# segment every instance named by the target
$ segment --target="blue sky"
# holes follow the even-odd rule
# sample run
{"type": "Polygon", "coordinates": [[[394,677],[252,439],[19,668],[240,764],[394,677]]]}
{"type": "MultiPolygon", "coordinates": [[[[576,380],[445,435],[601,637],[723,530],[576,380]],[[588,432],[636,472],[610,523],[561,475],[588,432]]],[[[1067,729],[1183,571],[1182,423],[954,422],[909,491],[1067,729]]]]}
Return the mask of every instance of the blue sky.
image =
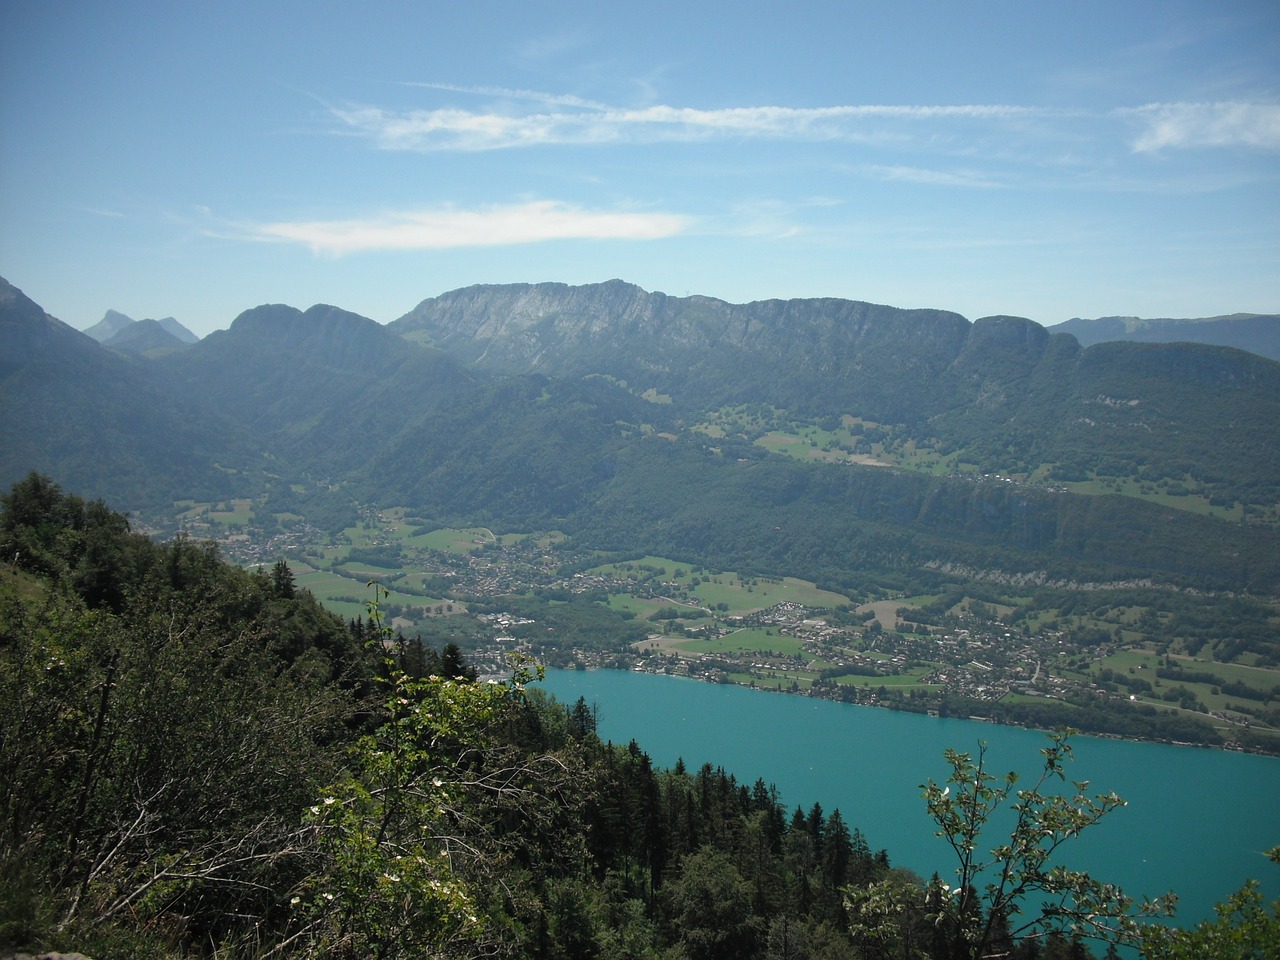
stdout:
{"type": "Polygon", "coordinates": [[[0,14],[0,273],[56,316],[83,329],[112,307],[136,318],[174,316],[202,336],[258,303],[332,303],[386,323],[424,298],[474,283],[626,280],[674,295],[702,293],[732,301],[823,295],[957,311],[968,317],[1015,313],[1048,325],[1079,315],[1189,316],[1280,311],[1280,3],[1259,2],[1016,2],[635,3],[475,2],[214,4],[8,0],[0,14]]]}

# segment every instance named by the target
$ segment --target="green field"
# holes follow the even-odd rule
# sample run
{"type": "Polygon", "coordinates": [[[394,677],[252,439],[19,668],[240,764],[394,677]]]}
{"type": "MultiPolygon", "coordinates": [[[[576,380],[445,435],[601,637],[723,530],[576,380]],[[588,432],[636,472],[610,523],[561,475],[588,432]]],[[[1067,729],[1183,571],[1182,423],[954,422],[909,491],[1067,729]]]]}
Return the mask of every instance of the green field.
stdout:
{"type": "Polygon", "coordinates": [[[1231,506],[1216,506],[1210,503],[1208,498],[1194,493],[1174,495],[1156,490],[1136,479],[1126,478],[1108,478],[1069,482],[1062,485],[1072,493],[1094,495],[1118,494],[1145,500],[1167,507],[1192,513],[1215,517],[1237,523],[1244,519],[1243,509],[1238,503],[1231,506]]]}
{"type": "Polygon", "coordinates": [[[704,611],[698,607],[677,603],[667,599],[658,599],[638,598],[628,594],[611,594],[606,604],[612,609],[630,612],[641,618],[650,618],[661,610],[673,607],[681,612],[682,620],[704,617],[704,611]]]}
{"type": "MultiPolygon", "coordinates": [[[[329,571],[298,567],[295,571],[295,583],[314,594],[328,609],[347,619],[368,616],[367,602],[373,599],[373,589],[367,586],[367,581],[352,579],[329,571]]],[[[393,604],[409,608],[422,608],[449,602],[403,593],[390,589],[387,595],[379,601],[385,605],[393,604]]],[[[455,610],[462,611],[462,605],[454,603],[455,610]]]]}
{"type": "MultiPolygon", "coordinates": [[[[702,568],[660,557],[648,556],[636,560],[607,563],[591,569],[588,573],[609,578],[659,581],[653,584],[654,592],[663,592],[660,585],[667,585],[669,594],[684,593],[690,598],[688,602],[711,608],[724,604],[720,611],[724,615],[739,615],[773,606],[782,602],[791,602],[818,608],[832,608],[849,604],[849,599],[843,595],[821,589],[811,582],[794,578],[745,578],[734,572],[709,572],[702,568]]],[[[648,600],[637,600],[634,606],[611,598],[610,605],[618,609],[628,609],[645,616],[645,611],[668,606],[682,606],[670,599],[656,602],[651,608],[648,600]]]]}
{"type": "MultiPolygon", "coordinates": [[[[1235,694],[1221,692],[1225,684],[1240,683],[1259,691],[1268,691],[1278,685],[1280,678],[1274,670],[1179,657],[1170,658],[1172,665],[1185,671],[1213,675],[1215,682],[1157,676],[1157,668],[1165,666],[1165,658],[1153,652],[1135,649],[1115,653],[1094,664],[1092,672],[1096,676],[1102,669],[1109,668],[1121,679],[1130,676],[1140,677],[1152,685],[1153,690],[1139,695],[1142,701],[1165,707],[1177,707],[1177,702],[1163,700],[1163,693],[1184,688],[1209,711],[1238,712],[1242,708],[1256,708],[1261,702],[1235,694]]],[[[1206,717],[1221,727],[1221,722],[1206,717]]]]}
{"type": "Polygon", "coordinates": [[[491,530],[484,528],[456,529],[452,528],[441,528],[430,532],[412,536],[406,540],[404,544],[421,549],[436,550],[443,552],[461,554],[470,553],[482,549],[486,543],[494,543],[497,539],[491,530]]]}
{"type": "Polygon", "coordinates": [[[214,503],[189,500],[177,501],[174,506],[178,508],[177,519],[181,521],[190,521],[200,519],[228,528],[248,525],[254,517],[253,500],[241,499],[214,503]]]}
{"type": "Polygon", "coordinates": [[[946,688],[942,685],[922,683],[922,679],[929,669],[918,669],[906,673],[895,675],[871,676],[846,675],[835,678],[835,682],[843,686],[855,686],[869,688],[878,688],[882,686],[904,692],[914,689],[940,691],[946,688]]]}
{"type": "Polygon", "coordinates": [[[723,637],[709,640],[690,640],[678,641],[680,648],[692,653],[704,654],[758,652],[762,653],[770,651],[787,656],[804,655],[804,645],[795,637],[779,634],[775,629],[757,628],[750,628],[735,631],[723,637]]]}

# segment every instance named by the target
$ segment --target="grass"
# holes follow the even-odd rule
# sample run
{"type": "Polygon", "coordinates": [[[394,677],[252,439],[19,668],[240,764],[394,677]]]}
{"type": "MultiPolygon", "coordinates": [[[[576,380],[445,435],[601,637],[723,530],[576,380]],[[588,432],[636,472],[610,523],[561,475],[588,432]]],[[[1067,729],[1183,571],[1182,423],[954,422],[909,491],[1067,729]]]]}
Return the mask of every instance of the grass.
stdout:
{"type": "MultiPolygon", "coordinates": [[[[719,612],[725,615],[742,614],[766,608],[782,602],[792,602],[817,608],[831,608],[849,604],[849,599],[843,595],[817,587],[813,582],[792,578],[744,578],[735,572],[709,572],[702,568],[660,557],[647,556],[637,560],[606,563],[587,571],[598,576],[621,579],[632,578],[657,584],[670,584],[673,591],[686,592],[703,606],[715,608],[724,603],[726,609],[719,612]],[[692,581],[696,578],[699,582],[695,588],[692,581]]],[[[634,599],[634,603],[610,598],[610,605],[618,609],[629,609],[641,616],[647,611],[670,606],[683,607],[672,600],[653,601],[634,599]]]]}
{"type": "Polygon", "coordinates": [[[664,599],[637,598],[629,594],[614,594],[609,597],[607,604],[611,609],[631,612],[642,618],[648,618],[662,610],[673,607],[690,617],[698,617],[702,615],[702,611],[695,607],[689,607],[664,599]]]}
{"type": "Polygon", "coordinates": [[[457,554],[468,554],[480,550],[485,543],[497,542],[498,538],[488,528],[469,528],[465,529],[441,528],[436,530],[406,538],[405,545],[425,549],[457,554]]]}
{"type": "MultiPolygon", "coordinates": [[[[1128,649],[1110,655],[1093,666],[1095,676],[1103,668],[1110,668],[1120,677],[1135,676],[1140,677],[1153,685],[1153,691],[1139,697],[1142,702],[1166,708],[1178,707],[1177,703],[1163,700],[1161,695],[1169,690],[1183,687],[1210,711],[1226,711],[1236,707],[1257,707],[1259,702],[1237,696],[1214,692],[1214,688],[1233,682],[1240,682],[1259,690],[1269,690],[1280,681],[1280,674],[1273,670],[1180,657],[1173,657],[1174,664],[1187,671],[1211,674],[1216,678],[1216,683],[1157,677],[1157,668],[1164,665],[1164,658],[1150,650],[1128,649]]],[[[1220,726],[1220,722],[1205,718],[1220,726]]]]}
{"type": "MultiPolygon", "coordinates": [[[[295,581],[297,585],[310,591],[328,609],[347,619],[368,616],[366,601],[373,599],[373,592],[363,580],[355,580],[329,571],[308,569],[304,573],[295,568],[295,581]]],[[[448,602],[399,592],[390,588],[388,595],[381,601],[385,604],[396,604],[409,608],[421,608],[448,602]]],[[[462,605],[455,603],[455,610],[462,610],[462,605]]]]}
{"type": "Polygon", "coordinates": [[[643,579],[657,577],[664,580],[670,580],[689,576],[695,567],[666,558],[651,556],[645,556],[634,560],[611,562],[589,569],[588,573],[606,577],[643,579]]]}
{"type": "Polygon", "coordinates": [[[1207,497],[1193,493],[1176,495],[1150,490],[1150,484],[1137,479],[1125,478],[1109,478],[1067,482],[1062,485],[1071,493],[1088,495],[1116,494],[1149,501],[1170,508],[1238,523],[1244,519],[1243,507],[1238,503],[1229,507],[1212,505],[1207,497]]]}
{"type": "Polygon", "coordinates": [[[1172,657],[1174,664],[1184,670],[1211,673],[1225,683],[1238,682],[1262,689],[1267,689],[1280,684],[1280,672],[1272,668],[1258,667],[1175,656],[1172,657]]]}
{"type": "Polygon", "coordinates": [[[180,508],[176,516],[179,521],[189,521],[202,518],[206,521],[225,527],[243,526],[248,524],[254,516],[252,500],[242,499],[213,503],[190,500],[175,501],[175,507],[180,508]]]}
{"type": "Polygon", "coordinates": [[[205,514],[209,520],[225,527],[240,526],[247,525],[252,518],[252,501],[245,499],[219,503],[205,514]]]}
{"type": "Polygon", "coordinates": [[[794,637],[780,634],[776,630],[768,628],[748,628],[733,632],[723,637],[707,640],[688,640],[680,642],[679,646],[688,652],[702,654],[764,652],[773,652],[789,656],[804,655],[803,643],[794,637]]]}
{"type": "Polygon", "coordinates": [[[939,691],[945,689],[944,685],[930,684],[922,682],[924,671],[914,673],[910,672],[896,675],[871,676],[845,675],[835,678],[834,682],[840,685],[873,688],[883,687],[904,691],[915,689],[939,691]]]}
{"type": "Polygon", "coordinates": [[[873,613],[883,629],[892,631],[897,629],[899,621],[896,612],[899,608],[905,605],[904,601],[895,599],[896,600],[883,600],[857,606],[857,612],[862,613],[869,611],[873,613]]]}

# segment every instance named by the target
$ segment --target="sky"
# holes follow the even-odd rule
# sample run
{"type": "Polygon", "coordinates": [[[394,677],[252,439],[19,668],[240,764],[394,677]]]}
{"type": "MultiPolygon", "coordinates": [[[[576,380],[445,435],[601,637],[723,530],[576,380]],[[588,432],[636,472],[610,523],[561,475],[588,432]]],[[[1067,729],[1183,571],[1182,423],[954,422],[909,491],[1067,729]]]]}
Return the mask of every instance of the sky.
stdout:
{"type": "Polygon", "coordinates": [[[1202,317],[1238,312],[1280,313],[1280,3],[1270,0],[775,2],[334,2],[192,3],[80,0],[7,0],[0,10],[0,274],[55,316],[83,330],[112,308],[136,319],[172,316],[202,336],[260,303],[331,304],[388,323],[429,297],[476,283],[627,281],[675,296],[701,294],[739,303],[770,298],[833,297],[957,311],[970,319],[1008,313],[1051,325],[1078,316],[1202,317]]]}

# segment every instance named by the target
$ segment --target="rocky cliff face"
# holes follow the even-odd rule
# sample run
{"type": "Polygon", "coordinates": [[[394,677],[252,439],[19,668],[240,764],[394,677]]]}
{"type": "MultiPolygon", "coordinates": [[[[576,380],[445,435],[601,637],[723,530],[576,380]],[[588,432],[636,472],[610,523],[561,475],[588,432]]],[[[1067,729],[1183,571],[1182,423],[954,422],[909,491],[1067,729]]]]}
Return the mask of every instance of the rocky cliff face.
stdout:
{"type": "Polygon", "coordinates": [[[772,300],[736,305],[709,297],[670,297],[618,281],[577,287],[555,284],[468,287],[424,302],[390,326],[408,338],[434,344],[465,363],[498,373],[605,374],[627,381],[637,390],[653,389],[699,405],[760,401],[811,407],[815,396],[855,403],[873,415],[903,419],[919,401],[905,402],[904,390],[924,390],[946,371],[964,345],[971,324],[958,314],[931,310],[906,310],[840,299],[772,300]]]}
{"type": "Polygon", "coordinates": [[[909,338],[914,346],[928,348],[932,343],[953,353],[963,341],[969,323],[957,314],[932,310],[907,310],[839,299],[770,300],[738,305],[703,296],[675,298],[615,280],[581,287],[550,283],[531,285],[474,286],[428,299],[391,325],[403,335],[431,342],[470,362],[535,372],[535,368],[574,362],[575,357],[593,354],[592,346],[614,352],[630,343],[643,342],[648,349],[702,350],[725,347],[763,352],[819,344],[840,347],[839,353],[856,353],[887,340],[909,338]]]}

